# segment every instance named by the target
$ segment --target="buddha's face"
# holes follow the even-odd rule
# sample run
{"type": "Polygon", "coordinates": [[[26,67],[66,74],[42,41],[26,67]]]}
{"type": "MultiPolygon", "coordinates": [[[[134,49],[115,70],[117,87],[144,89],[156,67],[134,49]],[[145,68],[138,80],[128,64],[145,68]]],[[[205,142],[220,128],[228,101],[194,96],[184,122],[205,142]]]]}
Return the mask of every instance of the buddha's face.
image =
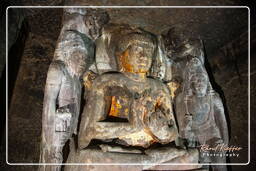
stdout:
{"type": "Polygon", "coordinates": [[[206,74],[197,73],[199,74],[194,74],[191,78],[191,88],[194,95],[199,96],[205,96],[207,91],[208,79],[206,74]]]}
{"type": "Polygon", "coordinates": [[[122,54],[120,58],[120,62],[122,67],[124,70],[124,71],[136,73],[144,73],[148,72],[151,66],[152,62],[152,58],[154,51],[153,47],[147,44],[141,43],[137,43],[135,44],[131,44],[122,54]]]}

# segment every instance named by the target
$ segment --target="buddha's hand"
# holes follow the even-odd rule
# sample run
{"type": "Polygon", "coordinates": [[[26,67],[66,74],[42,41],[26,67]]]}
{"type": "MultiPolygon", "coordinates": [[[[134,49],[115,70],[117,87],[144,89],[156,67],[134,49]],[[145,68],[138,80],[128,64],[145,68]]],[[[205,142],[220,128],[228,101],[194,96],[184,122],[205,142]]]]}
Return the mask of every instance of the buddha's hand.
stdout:
{"type": "Polygon", "coordinates": [[[148,117],[147,122],[148,128],[150,129],[153,134],[159,141],[160,142],[167,143],[173,141],[176,137],[177,136],[176,133],[174,125],[175,125],[173,120],[169,120],[161,111],[157,111],[153,113],[148,117]]]}

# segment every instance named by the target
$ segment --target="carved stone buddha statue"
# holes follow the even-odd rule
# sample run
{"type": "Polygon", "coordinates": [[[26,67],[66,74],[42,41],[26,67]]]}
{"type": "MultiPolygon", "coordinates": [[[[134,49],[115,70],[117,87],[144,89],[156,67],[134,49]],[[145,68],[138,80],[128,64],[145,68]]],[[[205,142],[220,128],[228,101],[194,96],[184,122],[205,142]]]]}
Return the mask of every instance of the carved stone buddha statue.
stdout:
{"type": "Polygon", "coordinates": [[[142,31],[140,32],[132,32],[123,37],[119,42],[116,49],[116,56],[120,72],[114,72],[102,74],[95,79],[84,111],[82,117],[79,133],[79,148],[86,148],[92,139],[104,140],[117,139],[122,145],[147,147],[156,142],[164,144],[174,141],[177,136],[177,130],[175,120],[173,114],[171,101],[167,87],[160,81],[147,77],[147,73],[151,66],[155,51],[156,43],[154,36],[148,33],[142,31]]]}
{"type": "MultiPolygon", "coordinates": [[[[165,84],[161,81],[153,78],[149,76],[152,63],[155,59],[157,47],[157,41],[154,35],[138,28],[127,27],[119,27],[117,33],[112,30],[112,38],[108,32],[104,33],[101,40],[111,46],[111,51],[114,52],[115,58],[107,54],[111,64],[115,62],[113,69],[116,70],[107,71],[99,67],[97,69],[102,71],[96,74],[94,79],[85,84],[88,89],[88,93],[86,96],[86,103],[81,118],[78,137],[78,146],[73,144],[68,158],[66,163],[86,163],[87,165],[65,166],[65,171],[94,170],[107,169],[100,166],[95,167],[90,165],[96,163],[126,164],[131,163],[137,163],[139,166],[127,166],[119,165],[115,167],[119,170],[135,170],[137,171],[150,168],[152,166],[144,166],[141,164],[147,164],[156,166],[162,163],[198,163],[198,150],[194,148],[192,149],[183,149],[176,147],[174,141],[178,136],[178,132],[172,108],[172,104],[170,92],[165,84]]],[[[172,165],[168,169],[179,170],[186,170],[200,168],[200,165],[183,166],[178,166],[172,165]]],[[[104,49],[99,48],[96,51],[96,57],[99,49],[101,54],[104,49]]],[[[86,78],[90,78],[89,74],[86,78]]],[[[97,62],[102,62],[102,59],[97,62]]]]}
{"type": "MultiPolygon", "coordinates": [[[[97,25],[94,12],[83,21],[83,14],[66,15],[71,24],[66,23],[60,37],[60,41],[55,52],[56,59],[50,67],[47,80],[45,96],[43,122],[43,139],[45,139],[42,156],[42,162],[49,160],[59,163],[63,161],[62,154],[63,147],[70,139],[70,152],[66,163],[133,163],[155,165],[162,163],[198,163],[199,155],[196,145],[207,143],[214,145],[222,143],[228,143],[227,127],[222,102],[219,96],[213,91],[206,71],[204,67],[204,60],[201,40],[188,38],[184,34],[183,37],[170,30],[168,34],[170,42],[165,42],[165,53],[160,48],[161,43],[160,38],[146,31],[126,25],[119,26],[112,25],[109,32],[104,33],[96,40],[99,35],[101,26],[97,25]],[[80,97],[82,93],[80,78],[84,75],[85,94],[85,105],[80,119],[80,97]],[[187,146],[178,147],[173,142],[179,137],[189,142],[187,146]],[[172,100],[175,101],[175,109],[178,128],[174,117],[172,100]],[[75,111],[70,111],[70,104],[75,104],[75,111]],[[53,149],[48,148],[50,142],[53,142],[53,149]],[[79,124],[78,139],[75,135],[79,124]],[[94,45],[96,45],[96,54],[94,54],[94,45]],[[64,74],[59,79],[59,73],[64,74]],[[86,39],[80,35],[87,35],[86,39]],[[84,22],[82,27],[79,21],[84,22]],[[58,61],[65,58],[64,62],[58,61]],[[77,29],[73,23],[77,23],[77,29]]],[[[67,171],[94,170],[88,166],[69,166],[63,168],[67,171]]],[[[182,166],[172,166],[167,169],[178,170],[186,170],[200,168],[200,165],[182,166]]],[[[151,167],[138,166],[131,169],[135,170],[147,169],[151,167]]],[[[53,166],[51,170],[60,170],[62,166],[53,166]]],[[[41,168],[45,170],[50,170],[46,167],[41,168]]]]}

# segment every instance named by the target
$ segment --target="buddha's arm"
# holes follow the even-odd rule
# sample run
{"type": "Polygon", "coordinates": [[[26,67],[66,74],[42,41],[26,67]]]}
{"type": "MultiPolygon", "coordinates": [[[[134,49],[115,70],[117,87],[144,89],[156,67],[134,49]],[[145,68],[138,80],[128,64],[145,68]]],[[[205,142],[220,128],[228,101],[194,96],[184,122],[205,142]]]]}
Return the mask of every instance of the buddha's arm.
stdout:
{"type": "Polygon", "coordinates": [[[173,112],[173,108],[171,107],[173,107],[171,102],[171,98],[169,94],[168,89],[164,87],[161,93],[160,94],[159,102],[157,103],[159,103],[161,112],[165,115],[169,122],[169,124],[168,124],[172,133],[171,132],[173,139],[171,140],[175,140],[177,138],[178,134],[177,127],[173,112]]]}
{"type": "MultiPolygon", "coordinates": [[[[108,138],[116,138],[120,136],[122,136],[129,133],[134,129],[132,123],[128,122],[107,122],[103,121],[107,118],[108,112],[108,110],[106,110],[106,96],[104,90],[104,88],[99,87],[98,91],[94,93],[95,98],[93,104],[98,104],[96,105],[91,106],[92,108],[88,111],[92,112],[91,116],[94,116],[92,122],[95,123],[94,126],[96,129],[97,133],[96,138],[103,138],[101,139],[108,138]]],[[[114,84],[110,85],[112,86],[117,86],[118,83],[114,84]]]]}
{"type": "Polygon", "coordinates": [[[106,100],[105,89],[106,87],[110,87],[117,86],[118,82],[114,81],[115,79],[111,77],[107,78],[103,75],[104,76],[99,76],[93,83],[91,92],[89,93],[89,97],[86,105],[82,114],[79,133],[79,147],[82,148],[86,147],[89,143],[90,140],[94,138],[101,139],[109,139],[116,138],[122,135],[124,135],[128,133],[132,130],[132,127],[130,123],[112,122],[105,122],[104,120],[106,119],[108,112],[106,109],[106,100]],[[112,81],[108,81],[111,80],[112,78],[112,81]]]}
{"type": "MultiPolygon", "coordinates": [[[[96,126],[96,121],[103,117],[104,115],[104,111],[102,107],[104,106],[104,99],[101,92],[96,92],[99,90],[95,89],[95,84],[93,84],[92,89],[89,93],[88,96],[86,104],[83,111],[81,115],[81,120],[79,132],[78,137],[78,145],[80,149],[87,147],[95,133],[93,129],[92,128],[96,126]]],[[[94,81],[98,81],[97,79],[94,81]]]]}

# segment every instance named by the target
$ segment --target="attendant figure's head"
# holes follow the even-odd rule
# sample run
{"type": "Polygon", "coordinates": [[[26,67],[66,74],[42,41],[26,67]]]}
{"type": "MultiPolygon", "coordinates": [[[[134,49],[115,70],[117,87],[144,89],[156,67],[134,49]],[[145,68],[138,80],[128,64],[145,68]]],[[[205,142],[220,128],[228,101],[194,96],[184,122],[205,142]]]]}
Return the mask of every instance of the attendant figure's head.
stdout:
{"type": "Polygon", "coordinates": [[[208,74],[207,73],[200,59],[196,58],[193,58],[187,63],[186,68],[184,74],[184,83],[183,87],[187,96],[194,96],[201,97],[205,96],[214,92],[211,85],[208,74]]]}
{"type": "Polygon", "coordinates": [[[196,73],[191,75],[190,82],[190,87],[192,91],[193,95],[200,97],[202,97],[206,95],[207,94],[208,82],[209,82],[208,80],[208,76],[207,74],[202,72],[203,73],[196,73]]]}
{"type": "Polygon", "coordinates": [[[81,37],[77,34],[73,32],[66,32],[68,33],[62,35],[62,41],[59,42],[55,50],[54,59],[55,60],[63,61],[68,71],[72,76],[76,76],[81,77],[88,65],[86,62],[88,58],[88,55],[86,55],[87,51],[84,46],[84,43],[81,37]]]}

